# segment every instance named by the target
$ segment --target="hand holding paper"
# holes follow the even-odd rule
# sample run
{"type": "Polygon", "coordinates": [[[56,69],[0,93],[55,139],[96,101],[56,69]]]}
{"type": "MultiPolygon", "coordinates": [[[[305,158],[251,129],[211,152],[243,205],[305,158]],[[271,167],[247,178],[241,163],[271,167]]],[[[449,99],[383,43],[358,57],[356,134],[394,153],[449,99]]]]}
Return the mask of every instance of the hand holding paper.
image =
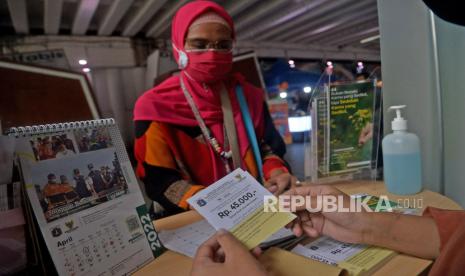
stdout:
{"type": "Polygon", "coordinates": [[[294,214],[285,212],[264,212],[264,197],[273,195],[262,186],[249,174],[241,169],[237,169],[225,177],[195,195],[188,200],[189,204],[201,214],[216,230],[225,229],[229,231],[238,239],[243,242],[248,249],[253,248],[294,219],[297,217],[294,214]]]}
{"type": "Polygon", "coordinates": [[[195,256],[191,274],[192,276],[203,275],[244,275],[263,276],[268,275],[263,267],[248,251],[246,247],[229,233],[225,231],[220,231],[215,235],[213,236],[199,247],[195,256]],[[219,248],[223,251],[224,255],[218,253],[219,248]]]}

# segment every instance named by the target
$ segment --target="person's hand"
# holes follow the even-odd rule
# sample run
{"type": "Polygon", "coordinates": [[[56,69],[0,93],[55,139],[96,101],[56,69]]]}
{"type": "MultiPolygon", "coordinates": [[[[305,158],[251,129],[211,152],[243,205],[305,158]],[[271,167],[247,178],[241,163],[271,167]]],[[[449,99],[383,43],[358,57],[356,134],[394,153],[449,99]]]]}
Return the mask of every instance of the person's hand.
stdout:
{"type": "MultiPolygon", "coordinates": [[[[220,230],[219,232],[201,245],[198,249],[194,258],[191,272],[191,276],[215,276],[219,275],[224,276],[236,276],[240,275],[265,276],[266,272],[264,268],[246,247],[232,235],[228,232],[224,230],[220,230]]],[[[259,251],[255,250],[254,254],[258,255],[259,251]]]]}
{"type": "MultiPolygon", "coordinates": [[[[367,221],[366,212],[323,212],[311,212],[307,211],[305,206],[298,208],[296,214],[299,217],[287,226],[291,228],[296,236],[300,236],[305,234],[311,237],[317,237],[321,235],[325,235],[340,241],[354,243],[359,243],[363,242],[364,231],[367,227],[367,221]]],[[[350,205],[350,197],[337,189],[327,185],[308,185],[291,189],[284,195],[291,195],[303,196],[310,199],[312,208],[317,208],[317,197],[322,196],[331,195],[337,198],[336,204],[339,204],[339,199],[344,200],[342,205],[347,209],[350,205]]]]}
{"type": "MultiPolygon", "coordinates": [[[[440,236],[435,220],[431,217],[407,215],[398,213],[386,212],[351,212],[346,210],[343,212],[327,212],[323,211],[319,212],[310,212],[305,210],[305,206],[297,209],[298,218],[289,224],[296,236],[300,236],[304,233],[311,237],[317,237],[322,234],[343,242],[356,243],[372,245],[386,248],[422,258],[430,259],[434,259],[438,257],[440,252],[440,236]]],[[[330,186],[324,185],[313,186],[309,185],[293,189],[285,193],[285,195],[295,195],[304,196],[306,201],[311,198],[310,207],[316,210],[317,204],[315,197],[319,196],[328,195],[337,196],[336,205],[342,200],[342,205],[345,209],[351,205],[349,196],[330,186]]]]}
{"type": "Polygon", "coordinates": [[[291,188],[296,187],[297,178],[289,173],[281,170],[276,170],[271,173],[271,176],[269,180],[265,183],[265,187],[272,193],[277,196],[281,194],[285,191],[291,188]]]}
{"type": "Polygon", "coordinates": [[[373,137],[373,124],[371,123],[367,123],[360,133],[358,143],[359,146],[362,146],[369,140],[373,137]]]}

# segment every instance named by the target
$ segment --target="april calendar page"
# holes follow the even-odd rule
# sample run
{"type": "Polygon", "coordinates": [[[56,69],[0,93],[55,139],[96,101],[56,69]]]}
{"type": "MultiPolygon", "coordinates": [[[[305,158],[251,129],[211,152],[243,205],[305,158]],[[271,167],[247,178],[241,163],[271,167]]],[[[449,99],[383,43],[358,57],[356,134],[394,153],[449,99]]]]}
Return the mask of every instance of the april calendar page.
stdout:
{"type": "Polygon", "coordinates": [[[145,203],[124,147],[119,131],[115,125],[86,127],[79,127],[59,132],[44,132],[18,138],[16,151],[19,157],[26,191],[47,246],[59,275],[123,275],[135,270],[153,259],[161,251],[161,245],[146,210],[145,203]]]}

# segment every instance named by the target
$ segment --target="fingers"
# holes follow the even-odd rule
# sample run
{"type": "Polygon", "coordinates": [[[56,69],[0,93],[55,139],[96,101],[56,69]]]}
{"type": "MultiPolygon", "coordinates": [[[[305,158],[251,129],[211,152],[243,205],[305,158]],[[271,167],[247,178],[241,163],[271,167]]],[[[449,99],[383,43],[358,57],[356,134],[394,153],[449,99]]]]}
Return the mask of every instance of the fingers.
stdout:
{"type": "Polygon", "coordinates": [[[294,226],[294,221],[296,220],[294,220],[290,222],[286,225],[285,224],[285,228],[292,229],[293,224],[294,226]]]}
{"type": "Polygon", "coordinates": [[[232,258],[235,256],[239,256],[245,254],[250,254],[247,248],[238,240],[230,233],[224,230],[220,230],[217,235],[217,240],[219,244],[223,250],[225,255],[225,259],[232,258]]]}
{"type": "Polygon", "coordinates": [[[300,223],[294,223],[294,225],[292,227],[292,232],[293,232],[295,236],[300,237],[304,233],[302,227],[300,223]]]}
{"type": "Polygon", "coordinates": [[[279,188],[276,184],[276,178],[277,177],[269,179],[264,185],[266,189],[267,188],[269,192],[273,193],[271,194],[276,194],[276,192],[277,192],[279,188]]]}
{"type": "Polygon", "coordinates": [[[296,214],[299,216],[299,220],[303,223],[312,223],[311,216],[311,214],[307,211],[300,211],[296,214]]]}
{"type": "Polygon", "coordinates": [[[271,184],[273,185],[267,187],[268,191],[272,193],[273,195],[277,196],[281,194],[282,194],[282,193],[285,188],[282,188],[282,185],[275,184],[271,184]]]}
{"type": "Polygon", "coordinates": [[[277,195],[279,195],[281,194],[288,189],[292,188],[294,186],[292,176],[288,173],[284,173],[286,174],[282,174],[275,178],[274,185],[278,186],[277,187],[277,191],[273,194],[277,195]]]}
{"type": "Polygon", "coordinates": [[[344,193],[336,188],[333,187],[328,185],[305,185],[303,186],[298,186],[285,192],[284,195],[293,195],[310,196],[327,195],[332,194],[336,195],[340,194],[344,194],[344,193]]]}
{"type": "MultiPolygon", "coordinates": [[[[204,265],[210,263],[222,263],[226,261],[226,258],[232,259],[235,256],[241,256],[250,255],[248,249],[238,240],[231,234],[225,230],[219,230],[215,235],[211,237],[201,245],[198,249],[194,258],[194,263],[200,264],[204,265]]],[[[262,252],[260,248],[256,247],[251,252],[253,256],[258,257],[260,256],[262,252]]]]}
{"type": "Polygon", "coordinates": [[[253,256],[257,258],[260,257],[261,254],[263,253],[260,247],[255,247],[251,252],[253,256]]]}
{"type": "Polygon", "coordinates": [[[276,185],[272,185],[268,187],[267,186],[268,191],[274,194],[278,191],[278,186],[276,185]]]}
{"type": "Polygon", "coordinates": [[[303,196],[310,195],[311,192],[314,188],[314,186],[308,185],[306,186],[301,186],[292,188],[284,193],[282,194],[285,195],[299,195],[303,196]]]}
{"type": "Polygon", "coordinates": [[[214,262],[215,260],[215,253],[220,247],[220,245],[217,239],[217,235],[214,235],[202,244],[200,246],[197,250],[196,254],[194,258],[194,262],[214,262]]]}
{"type": "Polygon", "coordinates": [[[304,233],[308,236],[314,238],[319,237],[320,234],[315,228],[311,227],[303,226],[305,227],[302,227],[304,233]]]}
{"type": "Polygon", "coordinates": [[[270,179],[269,179],[265,185],[268,189],[271,192],[275,195],[279,195],[283,193],[285,190],[296,186],[296,184],[297,178],[286,172],[276,175],[270,179]]]}
{"type": "MultiPolygon", "coordinates": [[[[293,210],[298,211],[302,211],[308,208],[312,208],[314,211],[319,205],[322,202],[320,196],[324,196],[328,195],[335,196],[340,196],[338,195],[347,196],[343,192],[331,186],[327,185],[306,185],[302,186],[293,187],[281,195],[285,196],[283,200],[288,200],[288,196],[292,197],[295,196],[299,196],[304,197],[304,204],[296,204],[292,206],[293,210]]],[[[295,199],[302,203],[298,198],[295,199]]]]}
{"type": "Polygon", "coordinates": [[[224,249],[220,247],[215,253],[214,261],[218,263],[223,263],[225,260],[225,254],[224,249]]]}
{"type": "Polygon", "coordinates": [[[299,220],[295,220],[295,224],[291,227],[293,231],[296,236],[300,236],[304,234],[310,237],[314,238],[320,236],[322,232],[317,229],[317,225],[315,225],[313,219],[317,219],[317,224],[318,224],[318,219],[322,216],[319,214],[312,214],[308,212],[304,211],[302,211],[297,213],[298,217],[299,215],[299,220]]]}
{"type": "Polygon", "coordinates": [[[290,186],[290,182],[288,181],[291,179],[281,179],[276,182],[277,190],[277,191],[273,194],[278,195],[282,194],[285,191],[288,186],[290,186]]]}

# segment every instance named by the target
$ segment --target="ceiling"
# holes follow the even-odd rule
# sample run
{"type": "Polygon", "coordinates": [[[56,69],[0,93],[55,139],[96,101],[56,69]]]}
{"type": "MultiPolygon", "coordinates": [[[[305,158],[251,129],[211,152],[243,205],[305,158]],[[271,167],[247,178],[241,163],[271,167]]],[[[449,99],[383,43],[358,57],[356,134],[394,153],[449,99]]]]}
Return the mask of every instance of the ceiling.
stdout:
{"type": "MultiPolygon", "coordinates": [[[[376,0],[217,0],[219,4],[223,5],[233,17],[236,25],[238,41],[250,43],[270,43],[286,45],[316,46],[321,47],[353,48],[379,51],[379,39],[374,39],[363,44],[360,40],[376,37],[379,33],[376,0]]],[[[122,36],[138,37],[169,38],[170,21],[177,8],[190,1],[184,0],[0,0],[0,35],[25,34],[122,36]]]]}

